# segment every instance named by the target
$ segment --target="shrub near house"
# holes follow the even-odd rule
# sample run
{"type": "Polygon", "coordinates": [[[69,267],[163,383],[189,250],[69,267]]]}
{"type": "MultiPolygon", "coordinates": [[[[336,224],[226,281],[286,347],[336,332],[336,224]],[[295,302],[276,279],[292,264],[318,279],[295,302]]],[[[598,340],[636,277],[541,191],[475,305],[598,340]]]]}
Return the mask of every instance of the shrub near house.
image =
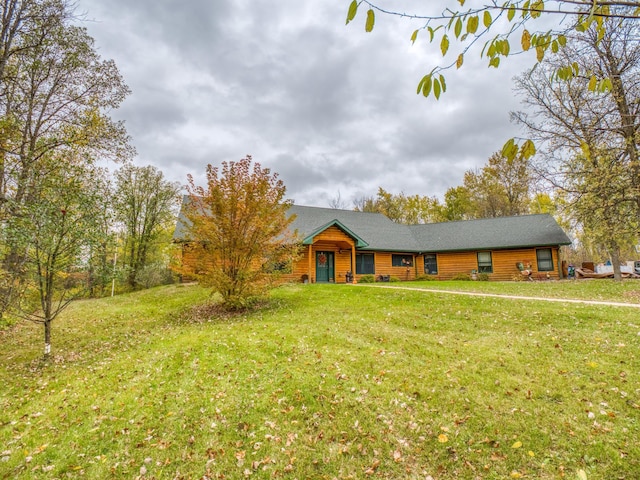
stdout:
{"type": "Polygon", "coordinates": [[[276,174],[252,161],[251,155],[238,161],[222,162],[221,169],[208,164],[206,172],[207,181],[206,186],[198,186],[190,175],[188,187],[189,195],[184,197],[178,225],[173,238],[189,239],[183,243],[181,263],[178,269],[183,276],[191,277],[210,287],[222,297],[222,306],[229,310],[238,310],[246,308],[262,298],[273,284],[272,280],[276,275],[275,270],[296,258],[298,247],[289,227],[293,219],[287,212],[291,202],[284,200],[286,188],[276,174]]]}

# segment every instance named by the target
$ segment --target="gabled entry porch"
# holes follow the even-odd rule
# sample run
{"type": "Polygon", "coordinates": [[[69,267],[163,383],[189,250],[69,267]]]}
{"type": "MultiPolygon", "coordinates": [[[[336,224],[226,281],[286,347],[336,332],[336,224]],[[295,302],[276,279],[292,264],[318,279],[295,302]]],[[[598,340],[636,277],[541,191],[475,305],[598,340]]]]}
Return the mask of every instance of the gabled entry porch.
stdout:
{"type": "Polygon", "coordinates": [[[305,238],[302,244],[307,246],[305,254],[308,261],[308,278],[311,282],[324,283],[346,283],[349,272],[353,273],[356,259],[356,248],[368,245],[363,241],[336,220],[335,220],[305,238]]]}

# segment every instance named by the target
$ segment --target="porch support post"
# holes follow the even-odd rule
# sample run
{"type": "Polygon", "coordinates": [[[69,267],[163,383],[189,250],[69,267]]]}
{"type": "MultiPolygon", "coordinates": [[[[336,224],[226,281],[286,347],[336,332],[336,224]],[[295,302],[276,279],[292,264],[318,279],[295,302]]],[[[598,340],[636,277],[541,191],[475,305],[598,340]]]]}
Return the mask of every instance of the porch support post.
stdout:
{"type": "Polygon", "coordinates": [[[353,244],[351,250],[352,255],[351,256],[351,269],[353,281],[354,285],[356,282],[356,274],[355,270],[356,268],[356,251],[355,244],[353,244]]]}
{"type": "Polygon", "coordinates": [[[313,251],[313,244],[309,244],[308,255],[308,275],[309,283],[312,283],[312,279],[313,251]]]}

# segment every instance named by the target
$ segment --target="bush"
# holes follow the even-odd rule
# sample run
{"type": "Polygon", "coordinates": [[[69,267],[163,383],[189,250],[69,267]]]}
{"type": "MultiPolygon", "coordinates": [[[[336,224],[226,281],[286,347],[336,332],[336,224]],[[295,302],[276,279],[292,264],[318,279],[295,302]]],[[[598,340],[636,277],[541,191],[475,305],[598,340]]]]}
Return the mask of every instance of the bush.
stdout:
{"type": "Polygon", "coordinates": [[[375,281],[375,276],[370,274],[366,274],[368,275],[362,275],[358,281],[360,283],[374,283],[375,281]]]}
{"type": "Polygon", "coordinates": [[[389,278],[389,282],[399,282],[401,281],[398,277],[394,276],[390,276],[389,278]]]}
{"type": "Polygon", "coordinates": [[[173,272],[162,263],[154,263],[143,267],[140,271],[138,271],[135,279],[137,287],[146,288],[146,289],[161,285],[166,285],[174,282],[173,272]]]}
{"type": "Polygon", "coordinates": [[[435,275],[423,274],[421,275],[417,275],[415,279],[417,281],[433,281],[437,280],[437,277],[435,275]]]}
{"type": "Polygon", "coordinates": [[[466,281],[470,281],[471,279],[470,275],[465,273],[456,273],[452,278],[452,280],[459,280],[466,281]]]}
{"type": "Polygon", "coordinates": [[[489,278],[489,274],[485,273],[480,273],[478,274],[477,275],[477,280],[480,281],[489,281],[490,277],[489,278]]]}

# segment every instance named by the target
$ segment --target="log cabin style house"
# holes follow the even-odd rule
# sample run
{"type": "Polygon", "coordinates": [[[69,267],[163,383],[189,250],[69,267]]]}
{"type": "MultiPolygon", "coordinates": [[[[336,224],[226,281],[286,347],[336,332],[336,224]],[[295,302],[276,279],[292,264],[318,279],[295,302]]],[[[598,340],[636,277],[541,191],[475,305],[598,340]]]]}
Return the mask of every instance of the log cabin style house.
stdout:
{"type": "MultiPolygon", "coordinates": [[[[316,283],[346,283],[355,277],[356,282],[364,275],[373,275],[379,281],[394,277],[402,281],[415,279],[426,274],[442,280],[450,279],[460,274],[487,274],[490,280],[511,280],[525,274],[535,278],[561,278],[559,247],[572,243],[551,215],[546,214],[528,215],[429,224],[407,225],[397,224],[382,214],[293,205],[288,211],[295,216],[290,228],[297,233],[303,253],[284,275],[286,280],[316,283]]],[[[198,259],[190,257],[185,219],[181,212],[173,240],[182,243],[182,264],[197,266],[198,259]]]]}

